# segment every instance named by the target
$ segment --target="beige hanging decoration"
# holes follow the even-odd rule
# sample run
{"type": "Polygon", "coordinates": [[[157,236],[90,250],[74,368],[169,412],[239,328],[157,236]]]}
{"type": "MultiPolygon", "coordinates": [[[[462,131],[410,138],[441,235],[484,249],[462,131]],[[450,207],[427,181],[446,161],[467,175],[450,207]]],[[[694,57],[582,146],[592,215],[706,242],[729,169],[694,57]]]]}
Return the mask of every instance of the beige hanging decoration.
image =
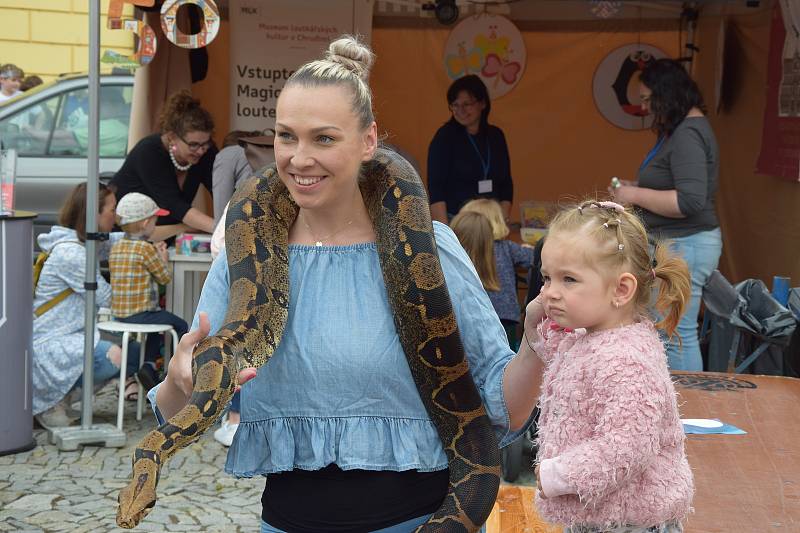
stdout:
{"type": "Polygon", "coordinates": [[[454,80],[469,74],[478,75],[486,85],[491,99],[496,99],[510,92],[518,83],[524,72],[526,61],[526,48],[521,34],[516,26],[507,18],[487,13],[482,13],[477,15],[466,17],[454,27],[449,36],[445,47],[444,58],[445,69],[449,78],[454,80]]]}

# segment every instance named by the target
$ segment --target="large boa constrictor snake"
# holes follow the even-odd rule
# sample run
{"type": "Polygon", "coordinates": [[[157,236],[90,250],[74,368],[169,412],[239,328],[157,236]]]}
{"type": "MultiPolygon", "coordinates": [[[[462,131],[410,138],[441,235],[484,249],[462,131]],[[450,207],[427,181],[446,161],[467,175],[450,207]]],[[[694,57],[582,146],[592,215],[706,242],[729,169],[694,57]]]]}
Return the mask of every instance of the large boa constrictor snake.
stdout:
{"type": "MultiPolygon", "coordinates": [[[[398,334],[421,399],[437,429],[449,462],[449,488],[441,507],[416,531],[445,532],[476,531],[489,515],[499,489],[500,457],[497,441],[469,370],[436,248],[425,189],[418,175],[404,159],[389,150],[380,149],[374,158],[362,166],[361,191],[374,226],[380,262],[398,334]]],[[[240,188],[232,200],[227,219],[226,244],[231,284],[226,322],[216,335],[204,339],[194,350],[192,368],[194,388],[189,403],[173,417],[143,438],[134,453],[132,480],[120,493],[117,524],[125,528],[134,528],[156,503],[156,487],[162,466],[176,452],[197,439],[217,419],[236,388],[239,369],[264,366],[278,346],[288,317],[289,293],[288,232],[299,211],[273,167],[268,167],[240,188]]]]}

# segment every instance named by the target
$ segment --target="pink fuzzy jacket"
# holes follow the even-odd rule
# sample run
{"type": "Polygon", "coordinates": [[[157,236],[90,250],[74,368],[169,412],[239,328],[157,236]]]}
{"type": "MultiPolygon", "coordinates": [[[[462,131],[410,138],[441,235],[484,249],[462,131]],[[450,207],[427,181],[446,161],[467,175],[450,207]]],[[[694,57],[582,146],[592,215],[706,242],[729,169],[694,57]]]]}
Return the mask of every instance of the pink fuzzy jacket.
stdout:
{"type": "Polygon", "coordinates": [[[652,526],[671,520],[681,520],[689,513],[693,492],[693,478],[684,450],[684,432],[680,421],[675,390],[669,376],[664,349],[658,334],[650,321],[592,333],[565,331],[546,319],[540,326],[534,347],[546,364],[540,399],[539,440],[538,462],[547,461],[550,474],[556,472],[569,493],[546,498],[537,493],[536,504],[541,515],[549,521],[570,526],[578,524],[608,527],[614,525],[652,526]]]}

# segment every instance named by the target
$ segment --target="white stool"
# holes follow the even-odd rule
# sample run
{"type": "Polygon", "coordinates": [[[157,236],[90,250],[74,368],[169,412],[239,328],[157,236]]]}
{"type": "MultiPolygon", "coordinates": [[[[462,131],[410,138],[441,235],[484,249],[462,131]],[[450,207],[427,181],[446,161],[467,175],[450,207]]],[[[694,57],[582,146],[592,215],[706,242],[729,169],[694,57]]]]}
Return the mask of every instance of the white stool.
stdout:
{"type": "MultiPolygon", "coordinates": [[[[114,321],[97,322],[97,329],[108,332],[122,333],[122,352],[120,364],[120,378],[117,421],[117,428],[122,431],[125,397],[125,374],[127,366],[128,350],[128,345],[130,334],[137,335],[140,343],[139,368],[144,364],[146,339],[148,334],[170,332],[173,340],[172,351],[176,348],[179,342],[177,334],[170,324],[139,324],[114,321]]],[[[141,421],[144,402],[144,390],[140,384],[138,388],[137,411],[137,421],[141,421]]],[[[165,350],[164,363],[164,369],[168,367],[170,355],[169,350],[165,350]]]]}

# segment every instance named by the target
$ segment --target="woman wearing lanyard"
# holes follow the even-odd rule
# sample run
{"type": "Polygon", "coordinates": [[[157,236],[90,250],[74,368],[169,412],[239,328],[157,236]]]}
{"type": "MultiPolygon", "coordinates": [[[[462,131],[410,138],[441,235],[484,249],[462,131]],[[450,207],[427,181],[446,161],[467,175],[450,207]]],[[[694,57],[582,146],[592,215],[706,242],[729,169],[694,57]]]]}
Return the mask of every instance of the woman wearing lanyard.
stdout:
{"type": "Polygon", "coordinates": [[[718,181],[719,151],[715,136],[704,113],[705,107],[698,88],[679,61],[661,58],[645,68],[640,77],[640,93],[643,109],[654,114],[653,129],[658,136],[656,144],[644,160],[638,172],[638,183],[625,182],[609,189],[616,201],[639,206],[652,240],[669,239],[687,262],[691,273],[692,297],[677,329],[679,338],[670,339],[667,348],[670,369],[702,371],[703,366],[699,347],[697,321],[703,286],[718,264],[722,246],[721,232],[715,210],[715,196],[718,181]]]}
{"type": "Polygon", "coordinates": [[[447,100],[452,116],[436,133],[429,146],[427,176],[432,218],[445,223],[456,214],[464,203],[476,197],[487,197],[499,200],[505,216],[508,221],[513,194],[513,184],[511,176],[508,149],[502,130],[487,123],[491,104],[486,86],[477,75],[467,75],[453,82],[447,92],[447,100]]]}

